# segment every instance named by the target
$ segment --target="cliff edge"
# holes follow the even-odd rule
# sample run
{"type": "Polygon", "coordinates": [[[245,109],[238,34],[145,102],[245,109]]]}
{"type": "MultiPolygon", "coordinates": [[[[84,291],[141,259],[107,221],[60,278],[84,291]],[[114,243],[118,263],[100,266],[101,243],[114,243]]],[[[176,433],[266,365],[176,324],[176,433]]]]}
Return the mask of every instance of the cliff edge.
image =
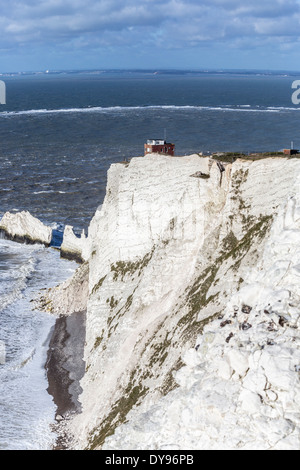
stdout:
{"type": "Polygon", "coordinates": [[[114,164],[109,168],[106,198],[92,220],[82,248],[82,255],[86,262],[78,268],[73,279],[49,292],[49,309],[57,313],[72,313],[72,308],[86,308],[85,374],[81,382],[81,412],[67,423],[75,449],[128,448],[161,448],[170,445],[177,449],[209,448],[214,445],[226,448],[264,447],[295,446],[299,425],[295,405],[299,392],[299,359],[297,349],[300,301],[296,279],[300,253],[292,236],[298,229],[298,209],[300,161],[286,158],[270,158],[257,161],[238,160],[234,163],[223,166],[207,157],[196,156],[172,157],[151,154],[142,158],[133,158],[129,164],[114,164]],[[241,425],[245,431],[239,441],[223,437],[233,426],[233,410],[239,410],[248,416],[241,425]],[[259,403],[265,407],[264,426],[258,426],[249,441],[246,436],[261,410],[259,403]],[[265,365],[278,354],[278,348],[282,350],[282,363],[279,374],[265,365]],[[284,388],[284,395],[278,395],[285,369],[294,391],[284,388]],[[278,439],[263,440],[261,430],[275,433],[278,439]],[[74,300],[78,284],[84,287],[84,296],[80,298],[74,300]],[[276,326],[277,336],[267,329],[268,321],[276,326]],[[253,281],[263,288],[254,295],[253,281]],[[280,234],[286,223],[291,223],[286,233],[280,234]],[[290,345],[282,349],[287,335],[290,345]],[[190,429],[198,436],[192,440],[190,429]],[[266,274],[270,268],[275,277],[266,274]],[[263,384],[262,373],[267,377],[263,384]]]}

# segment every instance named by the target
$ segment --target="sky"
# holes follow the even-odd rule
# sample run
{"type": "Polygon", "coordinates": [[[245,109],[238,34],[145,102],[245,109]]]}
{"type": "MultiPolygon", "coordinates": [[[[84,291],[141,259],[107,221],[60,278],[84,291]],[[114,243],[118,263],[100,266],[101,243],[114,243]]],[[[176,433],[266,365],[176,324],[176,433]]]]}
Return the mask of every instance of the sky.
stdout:
{"type": "Polygon", "coordinates": [[[0,0],[0,72],[84,69],[220,69],[247,69],[300,71],[300,0],[90,0],[0,0]]]}

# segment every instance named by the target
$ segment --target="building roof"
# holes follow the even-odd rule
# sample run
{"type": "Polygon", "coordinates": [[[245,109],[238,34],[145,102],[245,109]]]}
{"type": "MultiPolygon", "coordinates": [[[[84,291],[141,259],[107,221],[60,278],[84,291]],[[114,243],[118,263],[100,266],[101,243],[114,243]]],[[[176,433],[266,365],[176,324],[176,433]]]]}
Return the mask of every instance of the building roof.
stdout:
{"type": "Polygon", "coordinates": [[[147,142],[148,145],[162,145],[166,144],[166,141],[162,139],[148,139],[147,142]]]}

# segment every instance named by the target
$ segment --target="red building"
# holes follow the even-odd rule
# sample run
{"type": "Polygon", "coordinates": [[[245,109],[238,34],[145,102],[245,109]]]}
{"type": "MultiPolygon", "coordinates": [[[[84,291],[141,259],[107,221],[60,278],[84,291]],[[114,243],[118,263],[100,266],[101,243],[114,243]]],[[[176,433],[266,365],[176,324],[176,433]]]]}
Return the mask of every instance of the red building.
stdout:
{"type": "Polygon", "coordinates": [[[144,155],[151,153],[159,153],[167,155],[174,156],[175,150],[175,144],[169,143],[168,143],[164,140],[157,139],[153,139],[151,140],[147,140],[147,142],[144,146],[144,155]]]}
{"type": "Polygon", "coordinates": [[[283,152],[285,155],[295,155],[299,153],[299,151],[295,149],[284,149],[283,152]]]}

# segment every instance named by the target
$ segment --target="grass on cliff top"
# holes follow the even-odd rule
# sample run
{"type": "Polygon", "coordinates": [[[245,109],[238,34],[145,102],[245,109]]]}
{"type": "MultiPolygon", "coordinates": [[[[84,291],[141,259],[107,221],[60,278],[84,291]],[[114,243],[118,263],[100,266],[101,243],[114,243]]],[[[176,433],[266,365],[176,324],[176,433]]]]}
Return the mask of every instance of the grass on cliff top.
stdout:
{"type": "Polygon", "coordinates": [[[248,154],[240,152],[227,152],[223,153],[212,154],[212,159],[222,162],[228,163],[232,163],[239,159],[243,159],[253,161],[274,157],[285,158],[300,158],[300,154],[289,156],[281,152],[270,152],[256,153],[248,154]]]}

